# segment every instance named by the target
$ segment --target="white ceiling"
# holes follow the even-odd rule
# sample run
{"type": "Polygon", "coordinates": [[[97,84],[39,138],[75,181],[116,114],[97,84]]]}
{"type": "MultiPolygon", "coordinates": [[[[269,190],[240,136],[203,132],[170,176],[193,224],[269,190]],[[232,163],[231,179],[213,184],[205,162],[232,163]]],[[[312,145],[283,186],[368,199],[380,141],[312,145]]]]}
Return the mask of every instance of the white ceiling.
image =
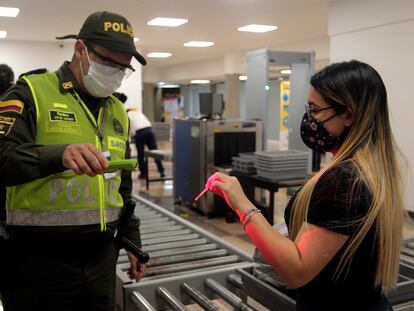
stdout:
{"type": "Polygon", "coordinates": [[[55,41],[55,36],[77,33],[86,17],[94,11],[106,10],[125,15],[132,25],[139,40],[137,46],[144,55],[150,52],[170,52],[174,55],[167,59],[148,59],[150,66],[160,67],[222,56],[228,53],[251,50],[274,46],[288,42],[304,40],[328,35],[327,14],[328,0],[81,0],[0,0],[0,6],[19,7],[20,12],[17,18],[0,17],[0,30],[6,30],[8,34],[5,40],[46,41],[55,41]],[[154,17],[169,17],[185,18],[190,21],[179,28],[156,27],[145,24],[154,17]],[[239,32],[237,28],[249,24],[278,25],[278,30],[262,34],[239,32]],[[184,48],[183,43],[192,40],[214,41],[215,46],[206,48],[184,48]]]}

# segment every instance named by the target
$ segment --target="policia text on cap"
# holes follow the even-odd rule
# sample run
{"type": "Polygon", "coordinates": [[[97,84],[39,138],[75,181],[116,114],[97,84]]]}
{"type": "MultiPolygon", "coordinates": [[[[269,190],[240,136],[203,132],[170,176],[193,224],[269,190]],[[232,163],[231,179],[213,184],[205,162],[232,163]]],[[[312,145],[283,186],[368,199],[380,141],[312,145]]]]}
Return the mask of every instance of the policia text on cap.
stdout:
{"type": "MultiPolygon", "coordinates": [[[[55,73],[42,69],[23,74],[14,86],[5,93],[0,102],[0,162],[1,186],[7,186],[5,227],[10,238],[5,252],[1,251],[1,267],[2,295],[5,310],[114,310],[115,266],[119,250],[113,238],[122,206],[131,196],[132,184],[130,172],[122,170],[116,173],[105,173],[109,160],[121,160],[130,157],[128,117],[121,102],[111,95],[134,69],[130,64],[133,56],[143,65],[147,62],[136,50],[133,39],[134,33],[128,21],[120,15],[108,12],[95,12],[87,18],[78,35],[64,36],[59,39],[76,38],[72,60],[64,63],[55,73]]],[[[136,245],[141,246],[138,218],[133,216],[126,231],[126,237],[136,245]]],[[[146,266],[134,256],[128,253],[131,264],[130,271],[131,278],[138,280],[142,277],[146,266]]]]}

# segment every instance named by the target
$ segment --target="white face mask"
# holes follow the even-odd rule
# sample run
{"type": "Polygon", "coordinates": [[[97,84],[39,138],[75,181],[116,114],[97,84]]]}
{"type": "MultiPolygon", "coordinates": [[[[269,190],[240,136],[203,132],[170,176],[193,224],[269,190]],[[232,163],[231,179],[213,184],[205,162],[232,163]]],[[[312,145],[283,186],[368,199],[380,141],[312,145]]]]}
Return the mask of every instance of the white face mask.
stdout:
{"type": "Polygon", "coordinates": [[[90,66],[87,75],[84,74],[83,69],[81,63],[81,70],[83,82],[84,85],[89,94],[95,97],[100,98],[108,97],[120,87],[123,79],[125,75],[124,71],[118,68],[113,67],[104,65],[93,61],[90,61],[87,50],[85,50],[90,66]]]}

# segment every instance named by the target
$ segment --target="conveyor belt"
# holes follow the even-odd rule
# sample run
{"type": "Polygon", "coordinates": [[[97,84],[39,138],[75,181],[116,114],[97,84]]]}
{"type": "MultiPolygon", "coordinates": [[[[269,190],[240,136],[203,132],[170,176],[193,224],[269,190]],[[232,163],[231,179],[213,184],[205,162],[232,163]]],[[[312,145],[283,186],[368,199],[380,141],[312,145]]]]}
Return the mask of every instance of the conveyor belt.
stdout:
{"type": "MultiPolygon", "coordinates": [[[[283,288],[278,288],[256,277],[253,272],[254,263],[252,257],[208,232],[152,203],[140,197],[136,197],[137,206],[135,212],[141,219],[141,234],[144,251],[149,252],[150,258],[144,278],[138,283],[131,281],[127,274],[129,264],[125,251],[121,252],[117,267],[117,309],[125,311],[140,310],[189,310],[188,305],[196,303],[206,310],[243,310],[247,311],[260,310],[260,304],[270,310],[281,311],[295,311],[295,302],[283,288]],[[216,298],[226,302],[226,309],[216,303],[216,298]]],[[[402,250],[399,279],[396,290],[389,294],[388,297],[393,306],[394,310],[403,311],[414,310],[414,239],[406,242],[402,250]]]]}

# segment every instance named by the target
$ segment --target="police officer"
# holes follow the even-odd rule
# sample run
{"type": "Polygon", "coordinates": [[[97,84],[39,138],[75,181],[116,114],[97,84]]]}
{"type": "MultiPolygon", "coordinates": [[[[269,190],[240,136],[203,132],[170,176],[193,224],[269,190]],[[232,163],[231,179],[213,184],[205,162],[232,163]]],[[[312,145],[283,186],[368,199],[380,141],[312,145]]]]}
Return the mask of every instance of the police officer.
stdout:
{"type": "MultiPolygon", "coordinates": [[[[38,70],[22,75],[15,85],[5,95],[0,103],[0,167],[1,183],[7,187],[7,231],[11,238],[7,259],[10,265],[6,288],[3,293],[5,310],[114,310],[115,267],[118,254],[113,238],[121,207],[131,194],[132,184],[130,172],[105,173],[109,157],[113,160],[129,158],[128,132],[129,128],[127,115],[121,102],[111,95],[121,84],[122,80],[135,70],[130,64],[133,56],[144,66],[147,62],[135,49],[133,28],[123,16],[108,12],[95,12],[87,18],[78,35],[69,35],[58,39],[76,38],[72,60],[63,64],[56,72],[38,70]]],[[[129,253],[130,274],[133,279],[140,280],[146,267],[129,253]]],[[[133,218],[128,231],[128,238],[140,247],[139,219],[133,218]]]]}

